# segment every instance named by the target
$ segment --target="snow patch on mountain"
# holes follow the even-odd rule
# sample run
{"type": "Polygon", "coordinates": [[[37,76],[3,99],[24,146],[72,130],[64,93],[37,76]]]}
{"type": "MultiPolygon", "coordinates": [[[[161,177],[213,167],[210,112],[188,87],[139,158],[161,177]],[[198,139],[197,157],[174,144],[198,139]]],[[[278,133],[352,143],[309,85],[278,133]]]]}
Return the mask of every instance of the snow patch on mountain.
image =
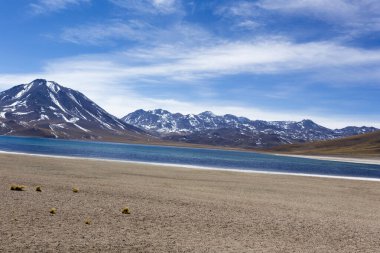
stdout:
{"type": "Polygon", "coordinates": [[[124,122],[141,128],[152,133],[171,140],[185,140],[189,142],[208,144],[208,142],[235,144],[245,143],[250,146],[261,147],[282,144],[325,140],[343,137],[358,134],[372,132],[378,130],[375,128],[368,127],[360,128],[347,128],[334,130],[321,126],[310,120],[294,121],[270,121],[254,120],[229,114],[223,116],[219,116],[209,111],[204,112],[196,115],[193,114],[183,115],[179,113],[171,113],[165,110],[160,109],[145,111],[140,109],[121,118],[124,122]]]}

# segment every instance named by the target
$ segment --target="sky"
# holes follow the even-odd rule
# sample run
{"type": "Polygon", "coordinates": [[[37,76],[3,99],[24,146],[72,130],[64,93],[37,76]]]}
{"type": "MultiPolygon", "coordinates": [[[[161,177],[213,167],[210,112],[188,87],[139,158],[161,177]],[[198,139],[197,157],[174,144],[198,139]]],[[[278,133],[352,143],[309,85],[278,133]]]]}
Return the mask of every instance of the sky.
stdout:
{"type": "Polygon", "coordinates": [[[172,112],[195,113],[210,111],[220,115],[230,114],[263,120],[294,120],[311,119],[320,124],[332,128],[338,128],[351,125],[380,127],[380,1],[374,0],[166,0],[2,0],[0,4],[0,90],[8,89],[15,85],[28,83],[38,78],[50,80],[81,92],[115,116],[121,117],[137,109],[151,109],[162,108],[172,112]]]}

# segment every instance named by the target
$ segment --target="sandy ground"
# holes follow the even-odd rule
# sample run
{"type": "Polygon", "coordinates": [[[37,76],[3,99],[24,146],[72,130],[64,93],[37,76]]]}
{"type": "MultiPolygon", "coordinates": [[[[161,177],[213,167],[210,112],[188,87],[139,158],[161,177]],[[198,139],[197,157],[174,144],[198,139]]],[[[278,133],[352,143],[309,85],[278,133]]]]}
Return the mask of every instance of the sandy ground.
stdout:
{"type": "Polygon", "coordinates": [[[292,176],[200,170],[126,163],[40,157],[6,154],[0,154],[0,252],[377,252],[380,247],[380,182],[374,182],[292,176]],[[18,192],[8,190],[13,183],[27,185],[26,191],[18,192]],[[121,209],[127,205],[131,211],[130,215],[122,214],[121,209]],[[33,190],[36,185],[41,185],[43,191],[39,193],[33,190]],[[51,216],[49,212],[52,207],[57,208],[57,214],[51,216]],[[79,193],[72,193],[72,187],[79,187],[79,193]],[[85,220],[92,220],[90,225],[85,224],[85,220]]]}
{"type": "Polygon", "coordinates": [[[378,158],[355,158],[345,157],[327,156],[307,155],[299,155],[285,154],[281,154],[275,153],[277,154],[272,154],[274,155],[281,156],[294,157],[311,159],[322,160],[332,161],[345,162],[355,163],[366,164],[380,165],[380,157],[378,158]]]}

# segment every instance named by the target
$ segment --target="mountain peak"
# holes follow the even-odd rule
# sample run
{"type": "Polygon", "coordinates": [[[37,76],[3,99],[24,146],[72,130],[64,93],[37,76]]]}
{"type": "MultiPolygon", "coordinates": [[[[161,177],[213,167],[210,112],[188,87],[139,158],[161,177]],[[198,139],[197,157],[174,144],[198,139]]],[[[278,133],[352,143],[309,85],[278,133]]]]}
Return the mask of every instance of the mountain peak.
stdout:
{"type": "Polygon", "coordinates": [[[204,116],[215,117],[216,116],[213,112],[209,111],[205,111],[203,112],[198,115],[204,116]]]}
{"type": "Polygon", "coordinates": [[[34,80],[29,84],[36,84],[45,83],[48,81],[46,79],[38,78],[34,80]]]}
{"type": "Polygon", "coordinates": [[[168,114],[170,113],[166,110],[162,109],[156,109],[151,112],[158,115],[168,114]]]}
{"type": "MultiPolygon", "coordinates": [[[[124,123],[104,110],[93,102],[80,92],[64,87],[53,81],[48,81],[44,79],[37,79],[29,83],[16,86],[0,93],[0,123],[7,125],[10,122],[19,122],[19,124],[11,129],[13,132],[15,127],[20,129],[44,129],[40,130],[56,137],[62,137],[66,138],[74,133],[79,136],[89,136],[89,138],[97,138],[98,134],[116,135],[121,134],[130,128],[134,131],[141,132],[141,130],[124,123]]],[[[0,133],[3,132],[1,128],[0,133]]]]}
{"type": "Polygon", "coordinates": [[[315,122],[309,119],[304,119],[300,121],[301,123],[306,124],[317,124],[315,122]]]}
{"type": "Polygon", "coordinates": [[[35,79],[35,80],[28,84],[24,84],[23,86],[28,89],[32,88],[33,87],[45,87],[49,88],[52,92],[56,93],[60,91],[63,86],[62,86],[57,83],[53,81],[49,81],[45,79],[35,79]]]}

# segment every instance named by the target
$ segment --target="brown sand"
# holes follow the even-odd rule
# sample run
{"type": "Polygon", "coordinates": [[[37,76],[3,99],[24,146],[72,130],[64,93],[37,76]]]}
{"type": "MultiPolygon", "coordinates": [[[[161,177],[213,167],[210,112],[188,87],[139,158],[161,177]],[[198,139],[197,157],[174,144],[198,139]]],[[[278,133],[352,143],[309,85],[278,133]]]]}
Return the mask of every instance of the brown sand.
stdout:
{"type": "Polygon", "coordinates": [[[305,177],[201,170],[112,162],[93,161],[0,154],[0,252],[209,252],[378,252],[380,245],[380,182],[375,182],[305,177]],[[29,186],[24,192],[9,191],[12,183],[29,186]],[[128,206],[132,214],[122,214],[122,209],[128,206]],[[42,185],[42,192],[36,192],[34,187],[42,185]],[[49,213],[52,207],[57,209],[55,216],[49,213]],[[80,188],[78,193],[73,193],[72,187],[80,188]]]}

